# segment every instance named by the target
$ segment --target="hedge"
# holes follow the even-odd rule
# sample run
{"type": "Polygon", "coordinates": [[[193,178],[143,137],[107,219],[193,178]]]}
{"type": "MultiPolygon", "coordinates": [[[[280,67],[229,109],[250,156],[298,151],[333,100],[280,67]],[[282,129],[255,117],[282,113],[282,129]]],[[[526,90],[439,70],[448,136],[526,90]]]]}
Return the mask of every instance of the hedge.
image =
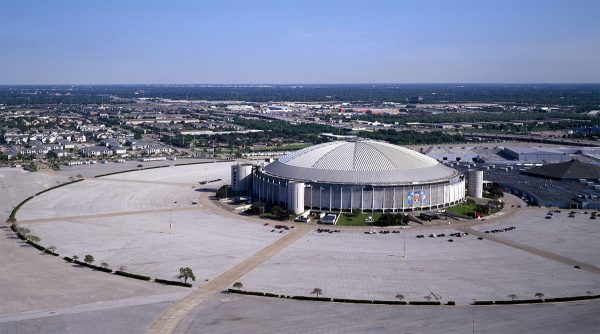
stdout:
{"type": "Polygon", "coordinates": [[[265,296],[265,293],[261,292],[246,291],[242,290],[234,289],[227,289],[227,292],[232,293],[248,295],[263,296],[265,296]]]}
{"type": "Polygon", "coordinates": [[[478,301],[473,301],[475,302],[471,305],[492,305],[495,303],[492,301],[484,301],[476,300],[478,301]]]}
{"type": "Polygon", "coordinates": [[[171,165],[160,165],[162,166],[157,166],[142,168],[138,168],[121,171],[108,173],[104,174],[95,175],[94,178],[105,177],[103,176],[108,176],[125,173],[137,171],[142,170],[152,169],[169,167],[171,165]]]}
{"type": "Polygon", "coordinates": [[[55,256],[59,256],[59,254],[52,251],[48,249],[45,249],[44,252],[51,255],[55,256]]]}
{"type": "Polygon", "coordinates": [[[78,179],[76,180],[60,184],[41,191],[35,194],[34,197],[42,194],[51,190],[75,183],[83,181],[85,179],[78,179]]]}
{"type": "Polygon", "coordinates": [[[192,285],[193,284],[176,281],[166,280],[157,278],[153,280],[158,283],[169,285],[181,286],[186,287],[192,287],[192,285]]]}
{"type": "Polygon", "coordinates": [[[394,305],[407,305],[407,302],[405,301],[395,300],[397,301],[391,300],[373,300],[372,303],[375,304],[394,305]]]}
{"type": "Polygon", "coordinates": [[[93,265],[87,265],[87,267],[92,268],[92,269],[107,273],[111,273],[114,271],[111,269],[93,265]]]}
{"type": "Polygon", "coordinates": [[[15,218],[17,212],[25,203],[34,198],[34,196],[30,196],[24,200],[20,203],[12,210],[8,220],[6,221],[16,220],[16,216],[15,218]]]}
{"type": "Polygon", "coordinates": [[[438,301],[413,301],[409,302],[409,305],[440,305],[442,304],[438,301]]]}
{"type": "Polygon", "coordinates": [[[594,299],[600,298],[600,295],[592,295],[590,296],[576,296],[568,297],[548,298],[543,301],[545,302],[561,302],[576,301],[594,299]]]}
{"type": "Polygon", "coordinates": [[[292,299],[300,300],[315,301],[329,301],[333,300],[331,298],[321,297],[303,296],[293,296],[292,299]]]}
{"type": "Polygon", "coordinates": [[[371,300],[350,299],[349,299],[333,298],[332,301],[335,302],[349,303],[368,304],[372,304],[373,301],[371,300]]]}
{"type": "MultiPolygon", "coordinates": [[[[68,182],[55,186],[49,188],[41,191],[32,196],[30,196],[17,205],[11,212],[7,221],[16,220],[16,214],[21,207],[27,202],[37,196],[51,190],[68,185],[74,183],[79,182],[84,180],[82,179],[72,181],[68,182]]],[[[14,228],[13,231],[15,231],[14,228]]]]}
{"type": "Polygon", "coordinates": [[[147,276],[136,274],[126,272],[122,271],[115,271],[114,274],[117,275],[131,278],[148,281],[152,279],[151,278],[147,276]]]}
{"type": "Polygon", "coordinates": [[[524,299],[522,300],[501,300],[495,301],[495,304],[524,304],[537,303],[541,303],[544,301],[540,299],[524,299]]]}
{"type": "Polygon", "coordinates": [[[446,305],[453,306],[455,305],[455,302],[453,301],[448,301],[446,304],[446,305]]]}
{"type": "Polygon", "coordinates": [[[62,258],[64,259],[64,260],[68,262],[73,262],[73,259],[70,257],[66,256],[62,258]]]}

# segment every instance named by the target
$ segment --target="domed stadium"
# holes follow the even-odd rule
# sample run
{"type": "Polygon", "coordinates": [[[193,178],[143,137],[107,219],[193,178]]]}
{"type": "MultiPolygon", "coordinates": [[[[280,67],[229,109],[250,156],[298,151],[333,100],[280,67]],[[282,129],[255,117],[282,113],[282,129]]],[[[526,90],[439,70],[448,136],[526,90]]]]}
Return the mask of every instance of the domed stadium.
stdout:
{"type": "Polygon", "coordinates": [[[379,141],[358,139],[354,140],[329,142],[309,147],[289,154],[263,167],[253,168],[251,186],[253,196],[263,201],[284,204],[297,214],[303,212],[308,208],[327,211],[355,209],[373,211],[398,212],[438,208],[454,205],[463,201],[465,197],[465,183],[463,175],[427,156],[406,148],[379,141]]]}

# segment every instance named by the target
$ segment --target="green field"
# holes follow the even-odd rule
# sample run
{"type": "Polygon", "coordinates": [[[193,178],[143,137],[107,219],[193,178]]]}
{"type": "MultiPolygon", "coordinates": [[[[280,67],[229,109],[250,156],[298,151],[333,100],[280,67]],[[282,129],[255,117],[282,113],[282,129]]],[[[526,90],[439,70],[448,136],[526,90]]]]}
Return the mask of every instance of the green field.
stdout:
{"type": "Polygon", "coordinates": [[[293,151],[301,149],[308,147],[312,145],[311,143],[290,143],[288,144],[284,144],[280,146],[276,146],[259,149],[258,151],[293,151]]]}
{"type": "Polygon", "coordinates": [[[464,203],[459,205],[447,208],[446,207],[446,211],[448,211],[467,216],[473,216],[475,211],[475,204],[468,204],[464,203]]]}
{"type": "Polygon", "coordinates": [[[346,226],[370,226],[371,224],[365,223],[365,219],[372,215],[374,221],[377,221],[381,215],[381,213],[360,213],[356,214],[350,213],[342,213],[338,219],[337,225],[346,226]]]}

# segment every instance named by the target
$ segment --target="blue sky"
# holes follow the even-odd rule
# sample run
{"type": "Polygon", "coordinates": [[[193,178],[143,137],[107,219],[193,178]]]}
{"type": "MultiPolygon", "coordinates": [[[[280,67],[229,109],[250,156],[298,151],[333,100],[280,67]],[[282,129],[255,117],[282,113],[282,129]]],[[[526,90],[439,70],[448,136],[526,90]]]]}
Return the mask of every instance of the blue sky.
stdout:
{"type": "Polygon", "coordinates": [[[0,0],[0,84],[225,83],[514,83],[600,82],[600,0],[240,0],[0,0]]]}

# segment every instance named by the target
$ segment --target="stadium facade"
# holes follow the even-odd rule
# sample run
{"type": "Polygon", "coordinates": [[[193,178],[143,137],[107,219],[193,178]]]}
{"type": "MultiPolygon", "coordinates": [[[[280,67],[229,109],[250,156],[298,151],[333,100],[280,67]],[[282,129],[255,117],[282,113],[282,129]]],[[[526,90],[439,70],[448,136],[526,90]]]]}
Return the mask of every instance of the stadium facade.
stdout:
{"type": "MultiPolygon", "coordinates": [[[[251,181],[248,186],[254,198],[267,202],[281,204],[297,214],[309,209],[328,211],[350,210],[396,212],[441,208],[461,203],[465,198],[465,180],[461,173],[440,163],[434,159],[409,149],[380,141],[357,139],[358,140],[334,141],[309,147],[289,154],[267,165],[252,167],[251,181]]],[[[245,184],[238,175],[248,175],[248,165],[233,165],[232,170],[232,184],[245,184]],[[234,174],[239,179],[233,180],[234,174]]]]}

